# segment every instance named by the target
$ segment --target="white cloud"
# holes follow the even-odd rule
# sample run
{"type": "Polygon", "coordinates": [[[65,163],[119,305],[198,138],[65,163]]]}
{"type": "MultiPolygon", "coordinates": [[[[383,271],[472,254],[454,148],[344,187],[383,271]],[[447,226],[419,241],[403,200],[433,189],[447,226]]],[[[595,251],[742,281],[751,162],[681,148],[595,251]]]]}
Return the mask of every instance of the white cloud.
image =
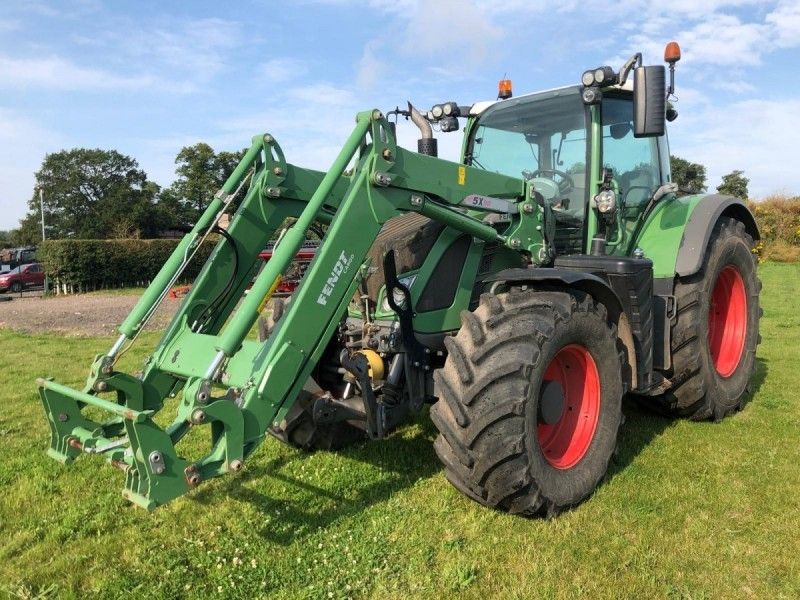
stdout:
{"type": "MultiPolygon", "coordinates": [[[[151,88],[170,93],[189,93],[197,89],[225,67],[228,53],[239,45],[240,33],[239,23],[213,18],[166,23],[162,26],[145,28],[129,27],[119,23],[108,28],[104,34],[93,36],[72,36],[72,42],[85,46],[95,46],[94,55],[100,59],[90,66],[83,66],[59,55],[15,57],[0,55],[0,87],[34,87],[47,89],[90,92],[139,90],[151,88]],[[105,67],[97,66],[102,62],[111,66],[105,67]]],[[[272,70],[275,74],[277,66],[273,63],[272,70]]]]}
{"type": "Polygon", "coordinates": [[[362,0],[299,0],[300,4],[357,7],[359,8],[365,5],[373,9],[389,14],[405,13],[414,8],[419,4],[418,0],[366,0],[366,3],[362,0]]]}
{"type": "Polygon", "coordinates": [[[41,16],[53,18],[61,16],[62,12],[48,3],[35,0],[31,0],[22,4],[25,11],[41,16]]]}
{"type": "Polygon", "coordinates": [[[27,202],[33,193],[34,181],[34,172],[39,168],[46,153],[56,151],[62,147],[63,140],[57,135],[16,110],[0,107],[0,179],[3,183],[2,195],[0,195],[0,229],[10,229],[18,227],[18,222],[27,211],[27,202]]]}
{"type": "Polygon", "coordinates": [[[440,0],[418,5],[408,16],[409,20],[406,29],[399,37],[402,42],[402,51],[409,55],[436,57],[436,63],[472,63],[485,61],[493,47],[501,38],[502,29],[491,21],[491,15],[474,4],[457,0],[440,0]]]}
{"type": "Polygon", "coordinates": [[[707,166],[709,190],[713,192],[723,175],[735,169],[742,169],[750,180],[750,192],[753,197],[763,197],[769,194],[786,190],[800,191],[800,173],[787,158],[796,154],[796,131],[800,131],[800,101],[792,98],[743,100],[722,106],[711,102],[704,104],[688,104],[671,128],[671,143],[673,153],[695,162],[699,162],[707,166]]]}
{"type": "Polygon", "coordinates": [[[375,39],[369,42],[365,45],[357,67],[356,78],[356,83],[359,88],[366,89],[374,88],[376,84],[384,75],[387,69],[386,65],[378,56],[378,52],[383,45],[380,40],[375,39]]]}
{"type": "Polygon", "coordinates": [[[13,19],[0,19],[0,32],[5,33],[15,31],[20,29],[20,21],[13,19]]]}
{"type": "Polygon", "coordinates": [[[633,32],[627,36],[628,41],[622,53],[627,56],[637,51],[643,51],[646,60],[653,62],[660,58],[664,42],[672,38],[679,42],[683,51],[681,66],[756,66],[762,64],[766,56],[778,48],[800,47],[800,4],[796,0],[774,4],[740,1],[696,2],[692,0],[682,0],[676,3],[653,5],[645,18],[628,20],[621,28],[633,32]],[[757,14],[749,20],[723,11],[746,4],[757,4],[766,10],[763,17],[757,14]],[[681,14],[684,18],[676,18],[675,14],[681,14]]]}
{"type": "Polygon", "coordinates": [[[106,34],[105,41],[110,48],[120,46],[129,57],[158,70],[168,70],[182,80],[206,81],[221,70],[226,64],[228,52],[240,44],[241,34],[241,27],[239,23],[217,18],[206,18],[190,20],[164,20],[151,27],[129,27],[121,37],[119,27],[106,34]]]}
{"type": "Polygon", "coordinates": [[[154,78],[148,75],[124,76],[100,69],[83,67],[56,56],[41,58],[14,58],[0,55],[0,86],[7,88],[17,88],[34,87],[61,90],[95,91],[100,90],[127,90],[151,86],[156,82],[154,78]]]}
{"type": "MultiPolygon", "coordinates": [[[[395,21],[390,28],[398,33],[376,37],[366,43],[356,69],[356,84],[363,89],[376,88],[378,83],[384,84],[389,81],[389,73],[396,79],[397,69],[390,69],[389,64],[401,64],[409,59],[422,61],[426,68],[458,68],[455,72],[457,77],[463,76],[463,71],[471,71],[492,57],[502,37],[502,28],[493,22],[491,11],[482,7],[478,4],[459,0],[441,0],[426,3],[410,0],[398,3],[387,0],[371,0],[370,7],[384,12],[395,21]],[[396,56],[398,50],[404,58],[400,59],[396,56]]],[[[343,3],[348,0],[332,0],[343,3]]]]}
{"type": "Polygon", "coordinates": [[[771,25],[773,29],[772,43],[779,47],[794,47],[800,44],[800,4],[795,0],[788,0],[790,1],[781,2],[777,8],[766,16],[765,22],[771,25]]]}
{"type": "MultiPolygon", "coordinates": [[[[356,103],[356,96],[351,90],[328,83],[322,82],[304,86],[291,88],[288,93],[289,97],[299,102],[299,106],[304,114],[321,114],[323,110],[327,111],[332,107],[336,107],[340,110],[347,107],[353,107],[356,103]]],[[[327,121],[327,117],[322,120],[327,121]]]]}
{"type": "Polygon", "coordinates": [[[259,77],[271,83],[279,83],[299,78],[305,75],[308,70],[308,66],[304,61],[293,58],[284,57],[271,59],[259,66],[256,70],[259,77]]]}

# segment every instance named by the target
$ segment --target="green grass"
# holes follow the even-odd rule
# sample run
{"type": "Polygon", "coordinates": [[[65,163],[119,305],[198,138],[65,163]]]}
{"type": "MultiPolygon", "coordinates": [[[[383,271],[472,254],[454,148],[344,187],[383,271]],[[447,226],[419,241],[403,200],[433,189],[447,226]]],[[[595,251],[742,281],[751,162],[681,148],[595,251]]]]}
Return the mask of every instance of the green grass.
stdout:
{"type": "MultiPolygon", "coordinates": [[[[0,418],[0,591],[10,596],[111,597],[440,598],[632,597],[637,598],[800,598],[800,404],[796,401],[800,380],[800,318],[794,300],[800,296],[800,265],[762,265],[764,319],[754,397],[744,410],[720,424],[668,421],[628,403],[619,459],[607,481],[582,506],[553,520],[524,520],[485,509],[463,497],[444,480],[432,448],[434,431],[426,415],[384,441],[336,453],[303,454],[269,439],[249,460],[243,473],[211,481],[189,495],[151,514],[128,506],[120,497],[120,473],[87,456],[68,469],[45,457],[47,430],[32,380],[50,373],[66,384],[80,385],[93,354],[106,348],[110,340],[25,336],[0,330],[0,363],[4,394],[0,418]]],[[[144,358],[141,347],[125,356],[131,370],[144,358]]]]}

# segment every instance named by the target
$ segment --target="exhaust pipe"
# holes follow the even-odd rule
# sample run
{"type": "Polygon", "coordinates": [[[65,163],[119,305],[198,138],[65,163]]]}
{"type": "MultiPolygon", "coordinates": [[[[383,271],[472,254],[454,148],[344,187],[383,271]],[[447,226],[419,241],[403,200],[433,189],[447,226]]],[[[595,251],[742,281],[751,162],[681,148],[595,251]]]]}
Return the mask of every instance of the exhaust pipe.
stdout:
{"type": "Polygon", "coordinates": [[[408,101],[408,108],[412,122],[420,129],[421,138],[418,141],[418,153],[430,156],[437,157],[438,155],[437,139],[433,137],[432,129],[430,124],[426,118],[408,101]]]}

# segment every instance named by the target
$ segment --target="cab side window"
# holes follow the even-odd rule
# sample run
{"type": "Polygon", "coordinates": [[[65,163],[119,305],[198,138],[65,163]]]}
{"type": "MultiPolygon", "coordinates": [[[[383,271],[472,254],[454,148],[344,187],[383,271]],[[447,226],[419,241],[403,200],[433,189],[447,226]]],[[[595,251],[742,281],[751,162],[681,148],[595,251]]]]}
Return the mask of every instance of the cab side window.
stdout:
{"type": "Polygon", "coordinates": [[[613,170],[613,176],[619,187],[621,205],[627,217],[639,212],[644,206],[662,182],[657,138],[635,138],[633,134],[633,107],[631,98],[619,98],[611,96],[604,98],[602,106],[603,154],[603,166],[613,170]]]}

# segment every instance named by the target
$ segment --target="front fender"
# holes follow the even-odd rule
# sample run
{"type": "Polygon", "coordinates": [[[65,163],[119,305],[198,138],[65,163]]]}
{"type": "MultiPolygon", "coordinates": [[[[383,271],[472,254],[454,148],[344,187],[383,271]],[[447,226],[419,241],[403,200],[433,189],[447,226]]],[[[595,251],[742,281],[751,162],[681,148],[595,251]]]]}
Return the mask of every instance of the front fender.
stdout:
{"type": "Polygon", "coordinates": [[[634,339],[632,330],[620,299],[607,282],[595,274],[559,268],[511,268],[502,270],[484,279],[484,283],[526,284],[537,286],[553,286],[557,288],[579,290],[588,294],[604,305],[608,313],[609,320],[617,325],[619,337],[625,345],[630,372],[626,382],[630,389],[635,389],[637,385],[639,368],[634,339]]]}
{"type": "Polygon", "coordinates": [[[711,233],[718,220],[724,216],[729,216],[743,222],[748,233],[757,241],[760,237],[755,219],[745,204],[735,197],[716,194],[710,195],[700,194],[667,200],[657,205],[640,232],[635,245],[643,250],[646,256],[653,260],[654,278],[671,278],[676,275],[683,276],[691,275],[699,271],[711,233]]]}

